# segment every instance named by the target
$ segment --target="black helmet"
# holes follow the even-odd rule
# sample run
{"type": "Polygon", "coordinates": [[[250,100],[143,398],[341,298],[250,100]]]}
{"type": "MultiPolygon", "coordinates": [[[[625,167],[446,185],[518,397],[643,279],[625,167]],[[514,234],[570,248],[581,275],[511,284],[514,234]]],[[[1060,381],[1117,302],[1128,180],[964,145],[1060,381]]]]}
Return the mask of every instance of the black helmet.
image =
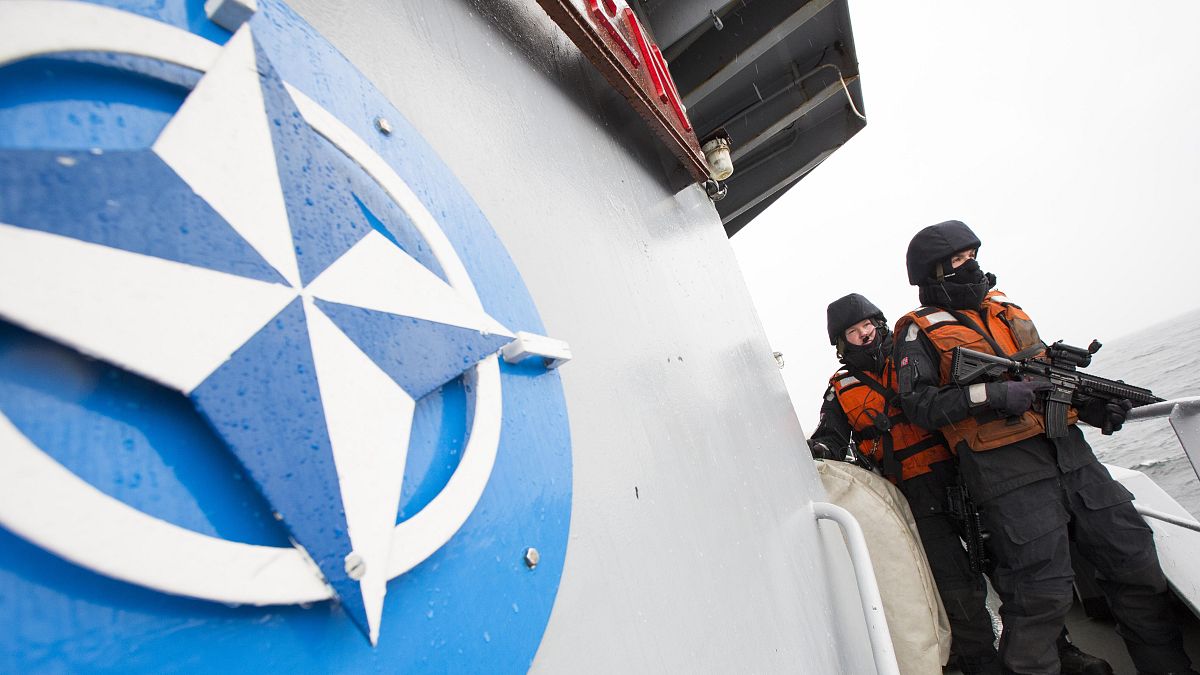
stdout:
{"type": "Polygon", "coordinates": [[[968,249],[977,249],[982,243],[970,228],[960,221],[952,220],[927,227],[918,232],[910,242],[906,257],[906,261],[909,284],[916,286],[933,276],[934,266],[938,263],[946,260],[956,253],[968,249]]]}
{"type": "Polygon", "coordinates": [[[852,293],[830,303],[827,308],[827,327],[831,345],[835,345],[846,329],[868,318],[876,318],[886,325],[886,319],[881,311],[861,294],[852,293]]]}

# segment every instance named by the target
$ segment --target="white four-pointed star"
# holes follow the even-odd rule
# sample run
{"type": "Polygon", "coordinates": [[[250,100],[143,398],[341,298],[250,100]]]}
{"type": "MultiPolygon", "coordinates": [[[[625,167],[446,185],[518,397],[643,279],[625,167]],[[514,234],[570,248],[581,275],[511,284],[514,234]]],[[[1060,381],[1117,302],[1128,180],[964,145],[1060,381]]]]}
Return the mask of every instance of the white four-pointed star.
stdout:
{"type": "MultiPolygon", "coordinates": [[[[228,43],[156,141],[152,149],[289,283],[274,284],[46,233],[0,223],[0,287],[21,290],[0,295],[0,316],[185,393],[191,392],[295,298],[301,297],[353,551],[366,566],[360,581],[372,643],[377,639],[386,581],[399,571],[391,553],[414,401],[317,307],[314,298],[511,337],[509,331],[485,313],[452,247],[411,192],[374,152],[304,95],[288,89],[309,122],[368,171],[412,217],[451,281],[447,284],[373,230],[302,289],[263,101],[249,27],[243,27],[228,43]]],[[[453,509],[456,530],[474,504],[453,509]]],[[[481,491],[492,463],[488,460],[482,482],[475,480],[470,489],[481,491]]],[[[454,532],[438,533],[438,547],[454,532]]],[[[432,507],[445,508],[445,499],[432,507]]]]}

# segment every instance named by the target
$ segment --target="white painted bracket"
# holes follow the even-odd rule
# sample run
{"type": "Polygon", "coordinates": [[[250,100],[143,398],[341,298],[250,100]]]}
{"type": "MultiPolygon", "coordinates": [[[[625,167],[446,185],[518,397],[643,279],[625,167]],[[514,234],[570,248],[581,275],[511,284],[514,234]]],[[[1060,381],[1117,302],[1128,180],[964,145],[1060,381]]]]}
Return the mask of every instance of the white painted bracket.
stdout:
{"type": "Polygon", "coordinates": [[[257,0],[205,0],[205,11],[210,20],[233,33],[257,11],[257,0]]]}
{"type": "Polygon", "coordinates": [[[564,341],[523,331],[518,331],[514,340],[501,349],[501,355],[506,362],[514,364],[522,361],[530,357],[541,357],[544,361],[547,369],[554,369],[568,362],[573,358],[568,344],[564,341]]]}

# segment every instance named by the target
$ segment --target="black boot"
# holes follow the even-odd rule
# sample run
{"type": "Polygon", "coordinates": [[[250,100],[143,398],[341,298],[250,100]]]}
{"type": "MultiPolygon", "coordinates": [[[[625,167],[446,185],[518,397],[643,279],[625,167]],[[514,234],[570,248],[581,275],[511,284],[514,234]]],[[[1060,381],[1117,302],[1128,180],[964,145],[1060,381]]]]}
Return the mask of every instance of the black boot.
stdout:
{"type": "Polygon", "coordinates": [[[1058,651],[1061,664],[1061,675],[1114,675],[1114,671],[1108,662],[1098,657],[1085,653],[1069,641],[1065,635],[1060,635],[1057,642],[1058,651]]]}

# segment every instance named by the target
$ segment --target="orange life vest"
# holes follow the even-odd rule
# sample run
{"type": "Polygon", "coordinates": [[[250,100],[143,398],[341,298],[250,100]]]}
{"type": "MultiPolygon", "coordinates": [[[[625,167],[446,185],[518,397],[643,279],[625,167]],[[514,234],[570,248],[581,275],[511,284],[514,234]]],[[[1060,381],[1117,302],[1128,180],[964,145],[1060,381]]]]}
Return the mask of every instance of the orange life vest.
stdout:
{"type": "MultiPolygon", "coordinates": [[[[895,340],[916,339],[913,331],[918,330],[925,334],[939,354],[939,384],[944,386],[952,383],[951,368],[954,347],[964,347],[975,351],[1006,356],[1022,352],[1028,357],[1045,354],[1045,347],[1030,317],[1018,306],[1010,302],[1002,293],[993,290],[987,294],[979,310],[957,310],[953,313],[937,307],[924,307],[907,314],[897,323],[895,340]],[[999,354],[986,337],[972,326],[959,320],[954,313],[962,316],[987,333],[1003,353],[999,354]]],[[[1032,437],[1045,431],[1045,419],[1040,412],[1028,411],[1019,418],[998,418],[989,410],[983,414],[946,425],[940,429],[952,449],[957,452],[959,442],[964,440],[973,451],[986,451],[1032,437]]],[[[1067,424],[1073,424],[1078,420],[1075,408],[1069,408],[1067,424]]]]}
{"type": "Polygon", "coordinates": [[[881,375],[841,370],[830,379],[830,386],[855,433],[859,451],[873,459],[892,481],[905,480],[930,472],[929,466],[934,463],[951,459],[951,453],[937,433],[933,434],[907,421],[898,405],[895,386],[896,378],[889,358],[881,375]],[[863,382],[860,377],[870,379],[863,382]],[[881,390],[888,391],[887,397],[881,390]]]}

